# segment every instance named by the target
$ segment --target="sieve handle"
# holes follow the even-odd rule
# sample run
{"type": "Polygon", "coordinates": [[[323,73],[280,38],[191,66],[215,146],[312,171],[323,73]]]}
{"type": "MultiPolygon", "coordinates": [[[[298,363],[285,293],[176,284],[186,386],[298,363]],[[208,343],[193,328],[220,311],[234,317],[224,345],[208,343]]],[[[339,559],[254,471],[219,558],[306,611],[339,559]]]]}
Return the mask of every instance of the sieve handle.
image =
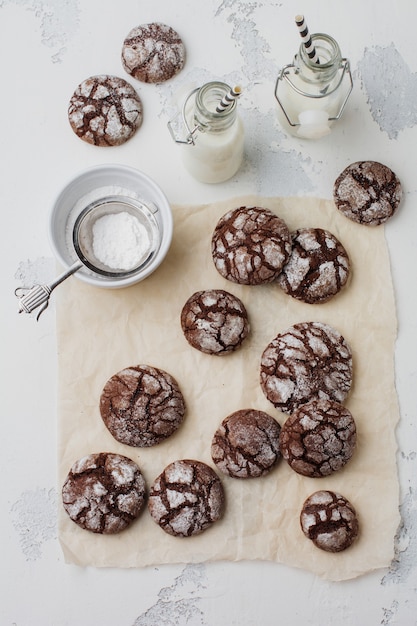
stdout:
{"type": "Polygon", "coordinates": [[[55,288],[70,276],[80,269],[83,265],[82,261],[77,261],[64,272],[58,276],[55,280],[48,284],[44,285],[34,285],[32,288],[20,287],[15,290],[15,294],[19,301],[19,313],[30,313],[41,307],[37,314],[36,319],[38,320],[43,311],[48,307],[50,295],[55,288]]]}

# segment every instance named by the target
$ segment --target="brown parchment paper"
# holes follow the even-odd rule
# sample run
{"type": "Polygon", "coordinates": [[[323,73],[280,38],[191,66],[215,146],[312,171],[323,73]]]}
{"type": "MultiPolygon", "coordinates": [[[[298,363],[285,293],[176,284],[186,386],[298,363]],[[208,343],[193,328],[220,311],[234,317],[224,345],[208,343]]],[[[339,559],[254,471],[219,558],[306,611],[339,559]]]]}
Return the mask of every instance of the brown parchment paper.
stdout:
{"type": "Polygon", "coordinates": [[[279,333],[298,321],[321,321],[337,328],[351,345],[354,363],[354,383],[345,404],[356,419],[358,438],[356,454],[346,467],[331,477],[316,479],[299,476],[282,460],[266,478],[238,480],[221,475],[227,498],[225,517],[199,536],[175,539],[162,531],[151,519],[146,507],[130,528],[115,536],[100,536],[78,528],[60,506],[59,536],[66,562],[87,566],[138,567],[168,563],[183,563],[222,560],[270,560],[310,571],[329,580],[344,580],[390,564],[394,554],[394,537],[400,520],[395,428],[399,417],[394,375],[394,346],[397,332],[395,306],[389,260],[383,226],[372,228],[353,223],[340,214],[331,201],[308,198],[267,198],[248,196],[200,206],[174,206],[174,238],[167,258],[152,276],[131,288],[110,291],[91,287],[72,277],[57,289],[59,465],[60,488],[73,462],[86,454],[103,451],[121,452],[138,463],[149,486],[168,463],[181,458],[196,458],[212,465],[210,446],[213,433],[224,417],[239,408],[256,408],[270,413],[282,424],[286,418],[265,399],[259,384],[259,363],[264,347],[279,333]],[[209,244],[216,222],[227,210],[243,205],[257,205],[270,208],[285,220],[291,230],[301,227],[325,227],[340,239],[350,255],[352,268],[350,281],[343,291],[327,303],[313,306],[296,301],[274,285],[240,286],[225,280],[214,270],[209,244]],[[107,379],[122,368],[144,362],[168,371],[178,380],[188,407],[183,425],[173,436],[155,448],[139,449],[119,444],[106,429],[99,414],[99,396],[107,379]],[[239,351],[222,357],[203,354],[189,346],[182,334],[179,318],[183,304],[194,291],[209,288],[223,288],[240,297],[248,310],[252,332],[239,351]],[[319,550],[300,532],[299,513],[305,498],[318,489],[333,489],[345,495],[356,507],[361,526],[360,539],[347,551],[334,555],[319,550]]]}

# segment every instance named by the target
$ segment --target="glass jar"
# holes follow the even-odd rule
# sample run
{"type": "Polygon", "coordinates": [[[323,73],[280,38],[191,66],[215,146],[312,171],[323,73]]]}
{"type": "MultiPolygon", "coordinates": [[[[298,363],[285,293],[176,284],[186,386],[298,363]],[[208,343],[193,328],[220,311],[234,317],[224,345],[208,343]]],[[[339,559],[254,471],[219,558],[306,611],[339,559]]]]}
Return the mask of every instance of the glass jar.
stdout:
{"type": "Polygon", "coordinates": [[[205,183],[219,183],[230,179],[237,171],[242,163],[244,150],[244,132],[243,125],[237,113],[237,100],[235,99],[224,110],[218,111],[216,109],[221,101],[231,90],[229,86],[222,82],[215,81],[206,84],[190,93],[187,97],[182,112],[182,121],[187,133],[184,139],[178,139],[173,128],[174,119],[167,124],[176,143],[182,144],[182,159],[185,167],[194,178],[205,183]]]}
{"type": "Polygon", "coordinates": [[[307,54],[304,44],[301,45],[293,63],[282,68],[276,82],[275,95],[279,106],[278,111],[278,117],[281,124],[290,134],[303,138],[315,139],[320,138],[330,133],[332,124],[341,117],[353,87],[353,82],[348,59],[342,58],[338,43],[329,35],[319,33],[311,35],[312,43],[316,50],[319,58],[319,63],[314,62],[307,54]]]}

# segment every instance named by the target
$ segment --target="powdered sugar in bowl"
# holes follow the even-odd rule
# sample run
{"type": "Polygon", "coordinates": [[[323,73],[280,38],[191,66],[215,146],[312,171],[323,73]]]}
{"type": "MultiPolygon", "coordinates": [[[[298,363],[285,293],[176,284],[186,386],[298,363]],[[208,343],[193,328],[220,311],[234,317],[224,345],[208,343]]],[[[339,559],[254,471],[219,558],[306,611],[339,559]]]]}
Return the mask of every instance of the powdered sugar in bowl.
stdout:
{"type": "Polygon", "coordinates": [[[160,241],[158,223],[153,212],[142,202],[132,198],[119,195],[101,198],[91,203],[78,215],[73,228],[73,243],[75,251],[82,262],[94,272],[104,276],[117,277],[133,275],[146,266],[159,249],[160,241]]]}
{"type": "Polygon", "coordinates": [[[173,229],[172,211],[166,198],[160,189],[148,176],[133,168],[117,165],[101,165],[82,172],[70,181],[56,199],[50,217],[50,242],[57,258],[66,269],[78,261],[83,263],[73,276],[85,282],[99,287],[112,288],[126,287],[142,280],[151,274],[165,258],[171,244],[173,229]]]}

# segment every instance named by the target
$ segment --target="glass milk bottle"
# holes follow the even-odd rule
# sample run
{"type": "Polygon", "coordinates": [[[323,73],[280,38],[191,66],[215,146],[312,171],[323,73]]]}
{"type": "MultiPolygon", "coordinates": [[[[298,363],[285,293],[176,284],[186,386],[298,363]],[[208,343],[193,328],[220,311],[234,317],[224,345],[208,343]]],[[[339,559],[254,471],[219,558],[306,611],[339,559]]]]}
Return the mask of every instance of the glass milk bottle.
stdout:
{"type": "Polygon", "coordinates": [[[341,117],[353,87],[353,83],[348,60],[342,57],[338,43],[329,35],[318,33],[311,35],[312,43],[318,55],[319,62],[314,61],[307,53],[305,46],[301,44],[298,52],[295,56],[293,63],[282,68],[276,82],[275,95],[278,105],[278,117],[281,124],[290,134],[303,138],[318,139],[330,133],[332,124],[341,117]]]}
{"type": "Polygon", "coordinates": [[[178,139],[173,131],[172,120],[168,125],[175,142],[182,144],[182,158],[184,165],[190,174],[200,182],[209,183],[219,183],[230,179],[237,171],[242,163],[244,150],[244,134],[243,125],[237,113],[237,94],[232,100],[227,100],[228,96],[232,91],[228,85],[222,82],[215,81],[206,84],[190,93],[186,99],[182,112],[183,122],[187,132],[185,139],[178,139]],[[218,106],[224,102],[224,108],[218,106]]]}

